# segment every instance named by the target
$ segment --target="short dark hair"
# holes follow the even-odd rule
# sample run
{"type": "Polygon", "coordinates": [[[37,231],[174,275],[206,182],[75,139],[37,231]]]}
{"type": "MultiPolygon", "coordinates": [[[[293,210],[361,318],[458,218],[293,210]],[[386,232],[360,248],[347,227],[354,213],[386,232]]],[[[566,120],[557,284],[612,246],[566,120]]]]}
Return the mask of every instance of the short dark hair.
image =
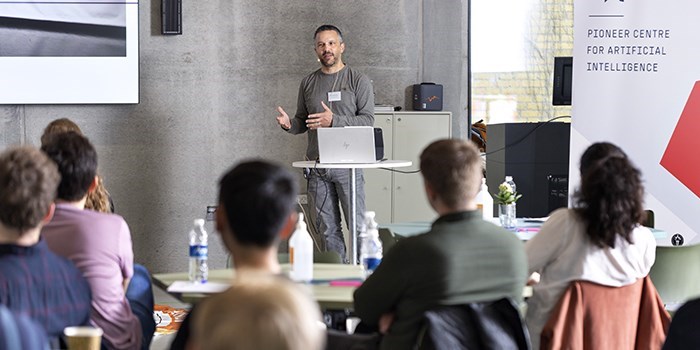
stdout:
{"type": "Polygon", "coordinates": [[[31,147],[17,147],[8,149],[0,155],[0,221],[7,227],[17,229],[22,233],[38,226],[49,211],[49,209],[55,198],[60,177],[56,165],[43,153],[38,149],[31,147]]]}
{"type": "Polygon", "coordinates": [[[279,233],[289,215],[294,209],[298,192],[296,180],[292,174],[281,166],[262,160],[252,160],[240,163],[227,172],[220,180],[219,203],[225,210],[225,214],[232,233],[237,242],[243,245],[252,245],[265,248],[277,243],[279,237],[279,233]]]}
{"type": "Polygon", "coordinates": [[[587,235],[593,244],[601,248],[606,247],[614,248],[617,234],[632,244],[631,232],[645,217],[643,205],[644,189],[642,184],[641,173],[631,162],[625,153],[617,146],[607,142],[599,142],[592,145],[585,151],[580,160],[581,184],[579,189],[574,195],[576,211],[585,223],[587,235]]]}
{"type": "Polygon", "coordinates": [[[76,201],[82,199],[87,193],[95,177],[97,169],[97,153],[93,146],[86,137],[74,132],[70,131],[64,133],[56,134],[50,138],[41,148],[57,165],[61,176],[61,181],[58,188],[57,198],[68,201],[76,201]]]}
{"type": "Polygon", "coordinates": [[[315,30],[313,39],[316,40],[318,33],[325,31],[335,31],[338,35],[341,43],[343,42],[343,38],[340,29],[333,25],[327,24],[325,24],[320,26],[315,30]]]}
{"type": "Polygon", "coordinates": [[[454,208],[474,198],[479,192],[483,170],[482,162],[479,151],[473,142],[459,139],[443,139],[432,143],[424,149],[420,157],[420,170],[424,179],[431,187],[439,197],[442,202],[449,207],[454,208]]]}

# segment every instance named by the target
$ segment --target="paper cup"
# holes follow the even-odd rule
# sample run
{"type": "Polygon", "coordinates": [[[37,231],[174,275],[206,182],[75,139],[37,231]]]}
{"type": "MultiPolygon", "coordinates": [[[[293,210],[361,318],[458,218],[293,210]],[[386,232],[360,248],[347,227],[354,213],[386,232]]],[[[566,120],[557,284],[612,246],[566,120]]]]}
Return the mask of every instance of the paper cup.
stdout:
{"type": "Polygon", "coordinates": [[[103,333],[103,329],[92,327],[65,327],[64,332],[65,339],[69,350],[100,350],[101,340],[103,333]]]}

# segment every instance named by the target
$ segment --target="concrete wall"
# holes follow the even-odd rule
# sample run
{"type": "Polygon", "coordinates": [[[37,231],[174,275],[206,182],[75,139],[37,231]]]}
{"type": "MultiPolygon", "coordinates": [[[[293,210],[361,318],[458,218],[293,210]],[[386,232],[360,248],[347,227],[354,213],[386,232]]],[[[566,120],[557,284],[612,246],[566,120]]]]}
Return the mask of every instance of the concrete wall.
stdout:
{"type": "MultiPolygon", "coordinates": [[[[336,24],[343,30],[346,43],[345,62],[367,73],[374,82],[376,102],[410,107],[409,87],[415,83],[428,80],[445,84],[445,109],[453,111],[455,137],[466,133],[466,73],[465,67],[466,23],[466,1],[374,0],[346,1],[264,1],[252,0],[183,2],[183,36],[160,36],[160,0],[140,0],[140,103],[136,105],[38,105],[0,106],[0,148],[19,143],[38,145],[43,127],[55,118],[68,117],[78,123],[97,148],[100,158],[100,171],[114,200],[117,213],[125,217],[131,228],[136,259],[154,272],[184,271],[187,265],[186,235],[194,217],[203,217],[207,205],[216,204],[217,178],[231,166],[243,158],[260,157],[288,164],[304,155],[306,136],[289,136],[275,125],[275,106],[281,105],[293,114],[299,82],[303,76],[318,68],[313,49],[312,35],[317,26],[324,23],[336,24]]],[[[225,257],[218,237],[213,237],[210,246],[211,266],[224,267],[225,257]]]]}

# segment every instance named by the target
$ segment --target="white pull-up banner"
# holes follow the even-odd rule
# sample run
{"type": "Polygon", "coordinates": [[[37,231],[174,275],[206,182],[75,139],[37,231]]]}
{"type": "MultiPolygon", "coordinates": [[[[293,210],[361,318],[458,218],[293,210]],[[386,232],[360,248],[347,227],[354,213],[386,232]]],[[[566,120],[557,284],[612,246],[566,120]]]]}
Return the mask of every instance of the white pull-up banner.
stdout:
{"type": "Polygon", "coordinates": [[[656,227],[668,233],[667,244],[700,242],[700,131],[700,16],[700,0],[627,0],[577,0],[574,4],[574,74],[570,168],[570,190],[577,188],[580,181],[578,163],[582,153],[592,142],[607,141],[619,145],[642,171],[646,190],[645,205],[655,212],[656,227]]]}

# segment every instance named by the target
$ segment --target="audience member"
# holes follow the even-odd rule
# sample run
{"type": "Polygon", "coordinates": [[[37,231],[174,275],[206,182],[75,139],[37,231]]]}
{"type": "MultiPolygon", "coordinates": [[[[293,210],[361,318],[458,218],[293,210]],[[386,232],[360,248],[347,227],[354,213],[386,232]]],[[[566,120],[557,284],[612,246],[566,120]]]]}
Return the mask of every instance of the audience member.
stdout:
{"type": "Polygon", "coordinates": [[[31,319],[24,315],[15,313],[11,311],[5,306],[0,303],[0,350],[49,350],[49,344],[45,331],[41,326],[31,319]]]}
{"type": "Polygon", "coordinates": [[[693,349],[700,349],[700,332],[698,332],[698,326],[700,319],[700,299],[694,299],[687,302],[677,310],[673,316],[672,320],[663,349],[664,350],[693,349]]]}
{"type": "Polygon", "coordinates": [[[424,312],[439,305],[450,305],[481,301],[493,301],[506,297],[521,301],[526,278],[526,260],[522,243],[514,234],[481,219],[481,214],[477,211],[476,198],[479,191],[482,177],[482,161],[476,146],[470,141],[451,139],[437,141],[429,145],[420,155],[420,168],[428,201],[439,216],[429,232],[400,240],[386,255],[376,270],[354,293],[355,312],[367,326],[376,326],[383,335],[380,345],[381,349],[411,349],[416,343],[424,312]]]}
{"type": "Polygon", "coordinates": [[[86,137],[74,132],[55,134],[41,149],[57,164],[61,176],[56,202],[54,217],[41,231],[43,237],[54,252],[72,260],[89,282],[92,293],[92,305],[90,318],[93,324],[103,329],[103,343],[110,349],[148,349],[155,329],[153,314],[153,297],[149,272],[142,265],[134,265],[131,236],[127,223],[119,215],[84,210],[87,194],[97,186],[97,153],[86,137]]]}
{"type": "Polygon", "coordinates": [[[570,283],[579,280],[591,282],[606,286],[617,287],[629,285],[646,276],[655,260],[655,240],[650,230],[640,225],[644,217],[643,200],[644,191],[640,172],[621,149],[611,143],[594,143],[584,153],[580,162],[581,185],[574,197],[574,209],[557,209],[545,223],[538,234],[525,244],[530,273],[539,272],[541,280],[533,286],[533,296],[529,299],[526,320],[534,350],[539,348],[541,332],[555,306],[570,283]]]}
{"type": "Polygon", "coordinates": [[[239,269],[230,290],[210,298],[199,305],[194,325],[194,343],[196,348],[211,350],[250,350],[265,349],[288,350],[319,350],[323,348],[325,336],[325,326],[321,321],[321,315],[318,305],[312,298],[309,291],[287,279],[264,272],[243,271],[239,269]]]}
{"type": "MultiPolygon", "coordinates": [[[[87,200],[85,204],[85,208],[101,212],[110,213],[114,213],[114,206],[110,194],[106,189],[103,182],[102,176],[98,175],[98,182],[96,188],[88,194],[87,200]]],[[[61,118],[53,121],[47,125],[41,137],[41,141],[42,145],[48,142],[48,141],[53,135],[72,131],[82,135],[83,134],[79,126],[69,119],[65,118],[61,118]]]]}
{"type": "MultiPolygon", "coordinates": [[[[277,253],[280,239],[288,237],[295,228],[297,217],[295,210],[297,191],[297,180],[286,170],[280,166],[263,161],[249,161],[241,163],[230,170],[221,178],[219,185],[219,204],[216,213],[216,226],[224,244],[232,255],[236,271],[245,270],[254,270],[272,275],[280,274],[281,270],[278,261],[277,253]]],[[[171,349],[186,349],[190,338],[191,320],[197,317],[198,309],[194,307],[184,321],[171,345],[171,349]]]]}
{"type": "Polygon", "coordinates": [[[42,326],[48,335],[53,338],[58,338],[67,326],[87,325],[89,321],[90,301],[90,290],[87,282],[82,275],[70,261],[51,252],[44,240],[40,239],[40,229],[51,219],[54,209],[53,203],[60,178],[55,164],[37,149],[28,147],[8,149],[0,155],[0,303],[17,313],[29,316],[42,326]]]}

